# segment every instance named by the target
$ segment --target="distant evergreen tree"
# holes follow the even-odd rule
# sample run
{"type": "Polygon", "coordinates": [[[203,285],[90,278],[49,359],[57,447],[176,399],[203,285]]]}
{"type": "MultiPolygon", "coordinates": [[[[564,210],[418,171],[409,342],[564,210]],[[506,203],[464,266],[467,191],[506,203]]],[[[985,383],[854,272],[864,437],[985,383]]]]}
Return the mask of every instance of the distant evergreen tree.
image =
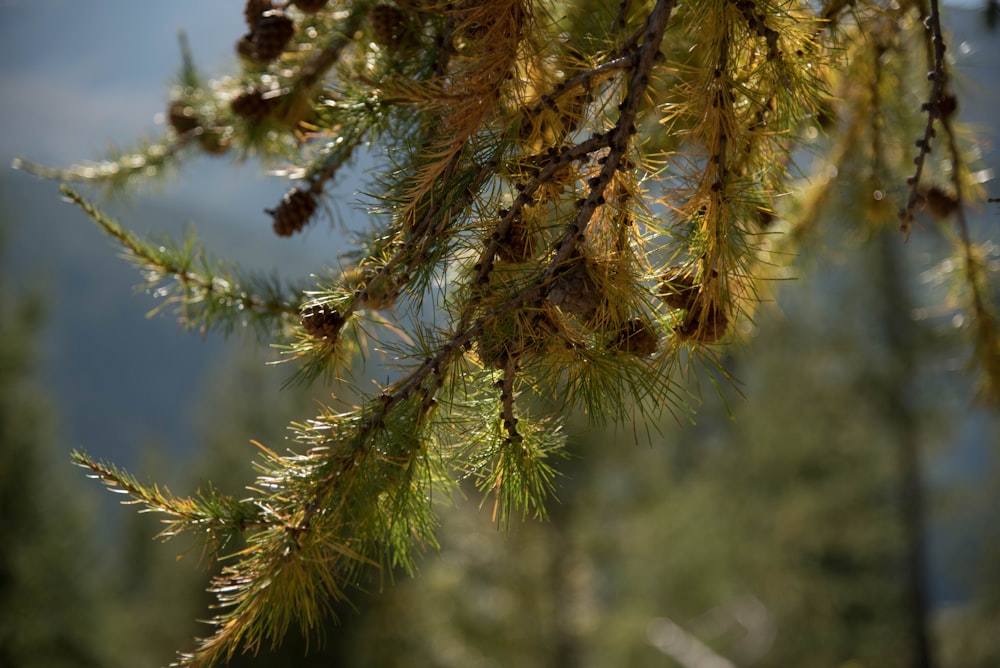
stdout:
{"type": "Polygon", "coordinates": [[[358,235],[357,250],[308,285],[289,285],[215,259],[195,242],[146,241],[99,212],[79,191],[63,193],[121,245],[142,271],[147,287],[190,328],[230,333],[245,327],[280,345],[301,382],[350,378],[366,354],[384,354],[375,383],[293,422],[297,450],[261,445],[252,494],[229,495],[210,487],[179,497],[79,452],[75,459],[93,474],[169,519],[164,535],[192,534],[214,558],[242,539],[247,542],[210,583],[217,605],[212,633],[179,658],[180,665],[206,666],[281,640],[292,625],[316,630],[353,587],[397,570],[412,571],[420,552],[437,545],[434,500],[449,497],[463,478],[474,481],[500,525],[521,514],[545,516],[564,443],[563,416],[580,408],[595,425],[622,424],[670,411],[686,419],[698,397],[681,380],[704,369],[715,383],[725,378],[717,347],[746,337],[771,280],[812,231],[836,189],[848,185],[868,215],[856,221],[864,233],[890,224],[908,236],[924,214],[956,226],[950,240],[985,396],[1000,398],[1000,331],[988,281],[988,248],[970,235],[965,205],[980,195],[962,140],[938,2],[656,1],[411,0],[338,2],[247,0],[240,72],[206,82],[187,55],[169,105],[167,135],[130,153],[63,171],[16,163],[44,176],[120,187],[163,171],[194,152],[264,156],[297,183],[268,213],[276,236],[294,236],[320,216],[326,188],[350,161],[361,155],[370,163],[370,231],[358,235]],[[796,183],[803,148],[816,151],[808,185],[796,183]]]}
{"type": "Polygon", "coordinates": [[[0,484],[0,505],[4,516],[0,528],[0,660],[3,668],[80,668],[105,666],[107,644],[102,640],[100,623],[104,610],[99,574],[103,571],[93,548],[94,521],[76,477],[67,469],[52,467],[58,424],[55,409],[41,391],[37,372],[36,345],[43,322],[41,295],[13,291],[6,276],[0,272],[0,484]]]}

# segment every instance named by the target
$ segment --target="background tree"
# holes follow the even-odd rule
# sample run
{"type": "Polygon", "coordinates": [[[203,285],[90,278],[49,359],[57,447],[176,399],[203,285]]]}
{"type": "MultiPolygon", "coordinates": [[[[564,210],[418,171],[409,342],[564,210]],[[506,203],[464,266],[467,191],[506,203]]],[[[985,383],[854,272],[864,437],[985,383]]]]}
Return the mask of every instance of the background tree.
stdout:
{"type": "Polygon", "coordinates": [[[108,665],[99,621],[107,610],[102,604],[97,553],[89,543],[94,522],[84,494],[68,470],[51,467],[45,454],[52,450],[56,425],[53,408],[34,379],[35,341],[43,319],[40,295],[13,292],[4,275],[0,275],[0,459],[0,504],[5,512],[0,534],[4,547],[0,559],[0,664],[14,668],[49,666],[71,668],[108,665]]]}
{"type": "Polygon", "coordinates": [[[861,159],[873,207],[890,207],[909,234],[920,206],[957,223],[956,245],[986,393],[996,390],[1000,356],[982,252],[970,236],[963,206],[974,193],[952,120],[955,107],[937,6],[720,2],[675,7],[673,3],[532,3],[506,2],[246,4],[247,35],[237,47],[246,64],[240,75],[205,83],[187,58],[169,114],[171,133],[136,153],[58,173],[20,163],[46,175],[119,185],[178,161],[187,151],[255,151],[291,162],[286,173],[300,181],[270,213],[278,236],[297,233],[317,215],[322,193],[343,165],[366,146],[373,166],[373,230],[359,241],[358,252],[311,286],[289,286],[215,260],[194,242],[150,244],[103,215],[75,191],[65,191],[141,265],[148,283],[190,328],[231,330],[249,324],[265,339],[281,340],[302,381],[347,377],[361,351],[388,349],[395,368],[364,371],[386,381],[348,405],[336,404],[295,425],[300,450],[285,455],[262,445],[259,477],[250,500],[206,488],[192,497],[177,497],[80,453],[80,464],[168,517],[167,537],[194,529],[214,554],[242,536],[248,545],[212,582],[221,609],[214,633],[180,662],[199,666],[281,637],[292,622],[309,629],[372,567],[411,569],[418,550],[435,544],[433,498],[448,497],[457,477],[469,477],[492,496],[493,517],[504,524],[516,513],[544,514],[563,437],[556,416],[579,407],[595,422],[624,422],[658,407],[687,413],[686,389],[677,381],[695,362],[724,377],[713,347],[746,332],[773,268],[809,230],[836,183],[828,175],[861,159]],[[813,187],[785,207],[796,151],[821,125],[832,132],[813,187]],[[925,44],[928,64],[917,72],[903,56],[925,44]],[[947,161],[931,162],[931,145],[941,145],[947,161]],[[790,222],[792,233],[780,236],[776,214],[790,222]]]}

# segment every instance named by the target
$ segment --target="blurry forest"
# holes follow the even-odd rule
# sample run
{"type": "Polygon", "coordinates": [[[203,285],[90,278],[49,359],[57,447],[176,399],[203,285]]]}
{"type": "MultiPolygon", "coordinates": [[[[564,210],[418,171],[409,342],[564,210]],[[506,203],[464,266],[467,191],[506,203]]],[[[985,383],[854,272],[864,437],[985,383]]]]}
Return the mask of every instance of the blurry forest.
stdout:
{"type": "MultiPolygon", "coordinates": [[[[984,668],[1000,665],[1000,429],[1000,415],[975,404],[973,382],[959,374],[968,354],[951,311],[913,311],[919,285],[921,303],[949,304],[933,226],[925,226],[906,245],[895,232],[878,239],[816,236],[756,320],[752,338],[725,353],[724,367],[739,381],[731,387],[703,388],[696,424],[681,420],[629,430],[594,431],[584,420],[570,424],[571,444],[548,521],[525,520],[499,532],[475,490],[441,510],[440,551],[425,554],[417,579],[403,575],[367,584],[371,596],[356,596],[316,648],[292,636],[280,650],[233,659],[233,666],[644,667],[894,668],[914,665],[913,602],[903,575],[907,556],[901,452],[919,453],[922,464],[933,660],[939,668],[984,668]]],[[[198,554],[178,542],[158,543],[158,518],[121,510],[114,530],[95,512],[101,490],[70,468],[57,405],[39,379],[39,334],[46,326],[45,297],[0,271],[0,531],[0,668],[162,667],[201,630],[193,622],[209,604],[198,554]]],[[[250,477],[251,438],[280,450],[286,417],[309,403],[308,390],[295,386],[277,392],[283,378],[265,368],[260,354],[236,345],[199,391],[198,444],[182,461],[154,437],[136,446],[137,470],[157,472],[178,493],[193,493],[207,479],[235,495],[250,477]]],[[[830,218],[855,213],[856,195],[847,185],[828,206],[830,218]]],[[[996,204],[982,214],[983,224],[997,225],[996,204]]],[[[20,222],[5,212],[3,231],[20,222]]],[[[692,373],[691,386],[707,381],[692,373]]]]}

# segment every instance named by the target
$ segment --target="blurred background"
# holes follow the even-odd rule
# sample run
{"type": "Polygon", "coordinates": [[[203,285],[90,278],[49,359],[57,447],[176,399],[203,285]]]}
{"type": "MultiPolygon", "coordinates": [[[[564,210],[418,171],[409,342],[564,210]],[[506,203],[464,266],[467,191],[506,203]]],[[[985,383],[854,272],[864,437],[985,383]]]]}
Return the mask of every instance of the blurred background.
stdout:
{"type": "MultiPolygon", "coordinates": [[[[291,636],[282,649],[233,661],[233,666],[469,666],[915,667],[922,631],[936,667],[1000,666],[1000,415],[975,401],[964,322],[948,294],[949,262],[933,223],[919,227],[907,245],[896,235],[868,241],[832,212],[830,229],[804,248],[794,273],[759,316],[754,337],[725,353],[725,364],[740,384],[717,392],[704,383],[697,421],[598,431],[577,420],[550,522],[516,522],[508,532],[498,532],[475,492],[441,511],[441,550],[427,555],[418,578],[366,585],[318,645],[291,636]],[[921,583],[906,580],[913,535],[926,556],[921,583]],[[925,513],[914,513],[905,470],[917,462],[925,513]]],[[[322,390],[279,389],[290,372],[249,335],[199,337],[166,318],[146,318],[155,301],[132,288],[140,279],[79,211],[61,201],[57,185],[7,168],[16,156],[61,167],[160,132],[169,88],[180,68],[179,31],[186,31],[196,63],[212,76],[236,66],[233,46],[243,31],[241,0],[157,3],[0,0],[0,478],[0,667],[163,666],[208,628],[192,620],[207,617],[206,572],[183,544],[155,542],[156,517],[138,516],[70,465],[69,452],[78,447],[184,494],[210,481],[235,494],[253,479],[251,438],[280,449],[288,421],[310,417],[322,390]]],[[[208,250],[257,270],[302,279],[332,263],[344,248],[342,227],[317,225],[295,239],[277,239],[263,210],[275,206],[288,185],[255,162],[203,157],[171,177],[100,205],[140,234],[180,236],[193,223],[208,250]]],[[[987,170],[999,166],[994,144],[1000,121],[1000,34],[991,30],[984,2],[949,7],[963,119],[973,126],[987,170]]],[[[340,220],[364,224],[350,197],[361,181],[345,179],[333,204],[340,220]]],[[[973,234],[997,240],[997,207],[972,211],[973,234]]]]}

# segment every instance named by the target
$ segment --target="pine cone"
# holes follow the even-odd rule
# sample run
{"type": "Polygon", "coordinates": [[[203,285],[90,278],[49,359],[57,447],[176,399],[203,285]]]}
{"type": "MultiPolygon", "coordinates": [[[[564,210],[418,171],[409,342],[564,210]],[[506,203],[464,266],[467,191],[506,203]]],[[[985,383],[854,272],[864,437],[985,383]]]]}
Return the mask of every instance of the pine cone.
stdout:
{"type": "Polygon", "coordinates": [[[729,318],[723,306],[706,299],[697,299],[689,310],[683,324],[675,331],[682,340],[691,340],[701,343],[709,344],[717,341],[725,335],[729,326],[729,318]]]}
{"type": "Polygon", "coordinates": [[[476,338],[476,349],[478,357],[485,368],[504,369],[511,357],[516,359],[528,354],[542,354],[557,338],[558,333],[564,330],[562,325],[547,309],[535,313],[525,321],[525,314],[507,314],[497,326],[484,329],[476,338]]]}
{"type": "Polygon", "coordinates": [[[216,156],[225,154],[229,150],[231,138],[226,129],[218,127],[204,127],[201,132],[197,135],[198,141],[203,151],[208,154],[216,156]]]}
{"type": "Polygon", "coordinates": [[[247,33],[241,37],[236,44],[236,51],[239,57],[246,60],[251,61],[255,60],[253,40],[253,36],[252,33],[247,33]]]}
{"type": "Polygon", "coordinates": [[[302,12],[310,14],[316,13],[325,7],[327,3],[327,0],[292,0],[292,4],[302,12]]]}
{"type": "Polygon", "coordinates": [[[643,318],[634,318],[625,322],[612,343],[613,348],[625,353],[643,357],[653,355],[658,349],[659,338],[653,326],[643,318]]]}
{"type": "Polygon", "coordinates": [[[194,109],[181,100],[176,100],[170,103],[168,111],[168,124],[179,134],[184,134],[198,128],[200,124],[199,120],[194,109]]]}
{"type": "Polygon", "coordinates": [[[264,13],[257,22],[251,34],[252,52],[253,60],[262,63],[268,63],[278,58],[284,51],[295,32],[294,22],[279,10],[271,10],[264,13]]]}
{"type": "Polygon", "coordinates": [[[677,309],[688,310],[693,306],[699,288],[695,285],[696,275],[695,270],[690,267],[677,266],[669,269],[660,277],[660,283],[658,287],[658,294],[669,307],[677,309]]]}
{"type": "Polygon", "coordinates": [[[549,302],[560,308],[563,312],[587,318],[593,315],[601,305],[604,295],[588,271],[586,261],[578,261],[564,271],[553,281],[548,294],[549,302]]]}
{"type": "Polygon", "coordinates": [[[925,208],[931,215],[940,220],[946,219],[952,215],[958,207],[958,201],[954,194],[936,185],[933,185],[921,190],[918,194],[919,198],[925,208]]]}
{"type": "Polygon", "coordinates": [[[318,205],[313,191],[296,188],[285,194],[281,203],[276,209],[264,211],[273,217],[273,230],[278,236],[285,237],[291,236],[302,229],[309,221],[318,205]]]}
{"type": "Polygon", "coordinates": [[[280,95],[280,91],[270,91],[266,93],[259,90],[250,88],[243,91],[230,101],[230,109],[236,115],[254,121],[261,121],[270,114],[277,105],[280,95]]]}
{"type": "MultiPolygon", "coordinates": [[[[500,259],[507,262],[518,263],[524,262],[534,255],[535,249],[535,240],[522,218],[518,217],[512,223],[507,233],[498,245],[497,252],[500,259]]],[[[506,215],[506,211],[501,211],[501,215],[506,215]]]]}
{"type": "Polygon", "coordinates": [[[370,17],[374,40],[379,45],[390,49],[401,46],[406,36],[406,16],[401,10],[394,6],[385,4],[378,4],[371,8],[370,17]]]}
{"type": "Polygon", "coordinates": [[[337,310],[325,304],[314,304],[303,311],[300,320],[301,324],[307,333],[314,338],[334,340],[345,322],[337,310]]]}
{"type": "Polygon", "coordinates": [[[251,31],[255,30],[257,23],[266,12],[273,10],[273,5],[272,0],[247,0],[244,9],[244,16],[247,26],[251,31]]]}

